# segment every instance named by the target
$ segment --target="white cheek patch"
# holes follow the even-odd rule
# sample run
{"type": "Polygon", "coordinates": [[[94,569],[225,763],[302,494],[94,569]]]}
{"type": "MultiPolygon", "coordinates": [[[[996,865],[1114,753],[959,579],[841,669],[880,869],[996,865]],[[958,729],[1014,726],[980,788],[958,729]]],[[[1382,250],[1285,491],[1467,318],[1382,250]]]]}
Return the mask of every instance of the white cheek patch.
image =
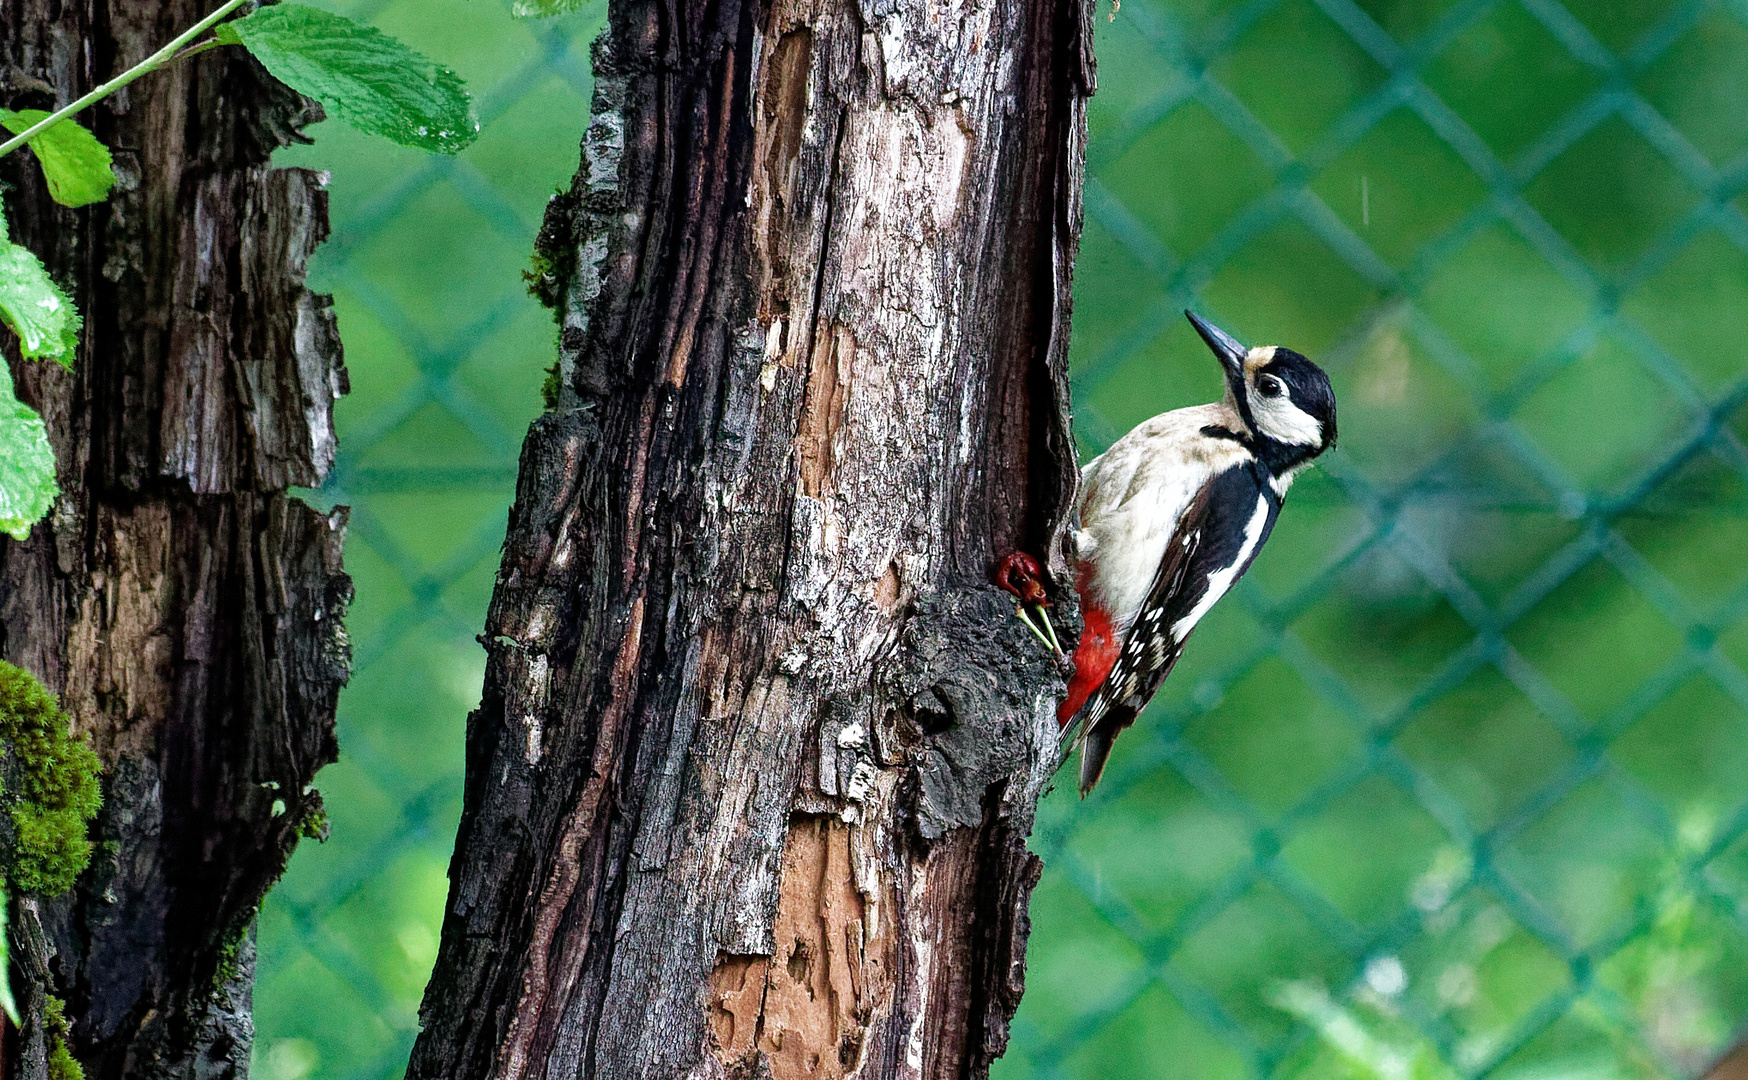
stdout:
{"type": "Polygon", "coordinates": [[[1269,399],[1255,394],[1250,401],[1252,413],[1262,434],[1286,444],[1314,446],[1321,445],[1323,437],[1323,426],[1321,422],[1295,405],[1290,398],[1290,393],[1284,393],[1278,397],[1269,399]]]}

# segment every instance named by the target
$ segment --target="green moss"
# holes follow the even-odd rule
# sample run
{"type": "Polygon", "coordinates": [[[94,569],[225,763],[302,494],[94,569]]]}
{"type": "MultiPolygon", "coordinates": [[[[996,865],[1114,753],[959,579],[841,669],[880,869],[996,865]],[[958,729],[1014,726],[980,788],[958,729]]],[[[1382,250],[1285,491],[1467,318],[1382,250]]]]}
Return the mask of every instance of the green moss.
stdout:
{"type": "Polygon", "coordinates": [[[22,1024],[10,986],[10,966],[8,929],[10,924],[7,909],[8,896],[4,884],[0,882],[0,1011],[15,1028],[22,1024]]]}
{"type": "Polygon", "coordinates": [[[529,294],[549,308],[556,309],[562,301],[563,282],[559,263],[547,254],[537,250],[531,260],[530,268],[522,273],[529,294]]]}
{"type": "Polygon", "coordinates": [[[240,964],[242,946],[251,933],[259,914],[259,906],[249,910],[230,924],[229,928],[223,931],[218,943],[208,997],[216,999],[224,990],[226,986],[237,982],[243,973],[240,964]]]}
{"type": "Polygon", "coordinates": [[[299,823],[299,833],[301,837],[325,843],[330,833],[329,819],[324,807],[317,805],[311,807],[299,823]]]}
{"type": "Polygon", "coordinates": [[[559,190],[549,199],[540,230],[536,237],[530,268],[523,274],[529,293],[552,311],[555,319],[562,325],[566,289],[575,269],[576,257],[572,223],[576,212],[576,202],[566,190],[559,190]]]}
{"type": "Polygon", "coordinates": [[[50,1080],[85,1080],[85,1074],[81,1065],[71,1054],[64,1042],[56,1039],[47,1058],[47,1074],[50,1080]]]}
{"type": "Polygon", "coordinates": [[[247,929],[230,934],[220,948],[216,961],[213,984],[215,992],[238,977],[238,959],[242,937],[247,929]]]}
{"type": "Polygon", "coordinates": [[[81,1064],[72,1056],[67,1044],[71,1036],[70,1027],[65,1014],[65,1002],[50,994],[46,1000],[45,1016],[50,1045],[47,1063],[47,1074],[50,1080],[84,1080],[85,1074],[81,1064]]]}
{"type": "Polygon", "coordinates": [[[28,672],[0,660],[0,743],[13,762],[19,790],[0,795],[12,825],[10,850],[0,850],[0,868],[15,891],[52,896],[68,891],[89,862],[92,848],[85,825],[100,807],[99,762],[93,751],[70,732],[70,723],[52,694],[28,672]]]}
{"type": "Polygon", "coordinates": [[[559,373],[559,364],[557,360],[547,369],[541,388],[542,401],[547,409],[552,409],[557,407],[559,400],[561,387],[559,373]]]}

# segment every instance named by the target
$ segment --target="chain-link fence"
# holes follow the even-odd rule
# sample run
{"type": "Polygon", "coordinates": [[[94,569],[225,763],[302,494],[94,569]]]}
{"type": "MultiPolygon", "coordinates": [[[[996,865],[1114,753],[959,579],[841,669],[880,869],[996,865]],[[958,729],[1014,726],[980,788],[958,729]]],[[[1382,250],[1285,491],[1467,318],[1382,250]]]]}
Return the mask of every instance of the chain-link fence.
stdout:
{"type": "MultiPolygon", "coordinates": [[[[1029,986],[998,1080],[1053,1077],[1645,1078],[1695,1076],[1748,1017],[1748,196],[1748,0],[1124,0],[1113,21],[1101,13],[1085,240],[1077,277],[1074,408],[1088,454],[1148,414],[1218,395],[1219,372],[1178,312],[1193,305],[1247,341],[1287,343],[1326,363],[1341,401],[1343,445],[1300,482],[1258,566],[1213,614],[1087,804],[1060,790],[1047,802],[1034,845],[1048,863],[1035,903],[1029,986]]],[[[323,284],[336,290],[355,391],[341,409],[343,460],[323,498],[351,503],[357,673],[342,703],[342,762],[323,773],[335,838],[302,851],[262,915],[257,1070],[265,1080],[399,1076],[435,944],[461,779],[461,725],[484,668],[476,645],[524,427],[551,351],[551,322],[519,289],[541,203],[571,173],[588,91],[587,47],[602,10],[551,23],[513,23],[497,1],[336,2],[455,64],[482,94],[482,142],[455,162],[398,155],[327,130],[296,158],[334,169],[335,238],[323,256],[323,284]]]]}

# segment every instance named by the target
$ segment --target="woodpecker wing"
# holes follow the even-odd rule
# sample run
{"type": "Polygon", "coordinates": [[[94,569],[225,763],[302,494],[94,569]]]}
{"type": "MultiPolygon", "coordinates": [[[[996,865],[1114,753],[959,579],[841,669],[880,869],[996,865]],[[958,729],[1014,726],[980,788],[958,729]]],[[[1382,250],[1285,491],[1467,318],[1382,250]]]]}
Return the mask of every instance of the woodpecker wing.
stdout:
{"type": "Polygon", "coordinates": [[[1197,622],[1248,568],[1272,530],[1280,509],[1280,497],[1252,461],[1214,473],[1199,489],[1179,517],[1159,565],[1146,601],[1126,629],[1116,663],[1073,722],[1084,726],[1080,790],[1083,796],[1098,782],[1116,735],[1132,724],[1174,666],[1197,622]]]}

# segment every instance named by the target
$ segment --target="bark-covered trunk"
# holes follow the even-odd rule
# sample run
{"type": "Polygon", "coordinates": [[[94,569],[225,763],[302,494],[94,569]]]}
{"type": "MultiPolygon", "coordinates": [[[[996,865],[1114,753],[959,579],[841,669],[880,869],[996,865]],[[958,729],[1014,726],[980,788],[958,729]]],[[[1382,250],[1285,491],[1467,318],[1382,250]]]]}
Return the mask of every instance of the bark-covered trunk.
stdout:
{"type": "Polygon", "coordinates": [[[1026,549],[1063,574],[1062,542],[1076,475],[1065,400],[1069,277],[1079,229],[1085,98],[1091,91],[1090,6],[1078,0],[615,0],[595,53],[596,97],[576,183],[550,206],[539,255],[561,326],[557,403],[530,431],[485,643],[490,655],[483,704],[470,720],[465,801],[441,946],[409,1077],[977,1077],[1001,1051],[1022,989],[1027,901],[1039,866],[1023,845],[1055,762],[1059,671],[989,579],[998,556],[1026,549]]]}
{"type": "MultiPolygon", "coordinates": [[[[68,1047],[91,1078],[242,1077],[249,1061],[253,914],[302,833],[322,827],[313,774],[334,757],[333,708],[349,662],[341,620],[351,589],[339,563],[345,516],[321,514],[285,494],[289,485],[316,485],[333,459],[332,404],[346,380],[328,301],[303,288],[305,260],[327,232],[326,197],[313,173],[268,168],[270,152],[319,115],[319,108],[275,83],[242,51],[222,49],[145,78],[80,118],[113,150],[120,183],[107,204],[71,212],[52,203],[29,153],[0,161],[13,238],[37,253],[74,296],[87,320],[75,372],[19,360],[9,336],[5,347],[22,398],[42,410],[57,452],[62,499],[26,543],[0,542],[0,654],[43,679],[102,756],[104,806],[92,829],[97,851],[76,889],[62,899],[19,898],[12,917],[14,970],[30,1018],[3,1040],[6,1080],[45,1076],[44,995],[63,998],[72,1024],[68,1047]]],[[[211,9],[209,0],[0,0],[0,91],[11,108],[55,108],[140,60],[211,9]]]]}

